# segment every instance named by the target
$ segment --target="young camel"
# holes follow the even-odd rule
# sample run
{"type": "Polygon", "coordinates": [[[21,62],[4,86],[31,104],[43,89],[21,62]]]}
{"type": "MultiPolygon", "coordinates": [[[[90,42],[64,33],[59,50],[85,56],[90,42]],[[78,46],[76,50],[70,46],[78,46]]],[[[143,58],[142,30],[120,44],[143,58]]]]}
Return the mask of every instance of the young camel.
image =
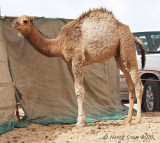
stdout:
{"type": "Polygon", "coordinates": [[[75,93],[77,97],[78,107],[78,111],[77,126],[85,126],[84,98],[83,75],[83,67],[90,64],[97,63],[102,63],[114,56],[118,66],[123,72],[125,74],[127,82],[129,89],[129,111],[128,116],[126,121],[129,123],[132,119],[132,113],[134,102],[135,94],[137,98],[137,112],[136,123],[140,122],[141,118],[141,104],[143,88],[139,75],[136,56],[136,51],[135,42],[140,45],[142,56],[142,67],[144,67],[145,61],[145,54],[143,44],[140,40],[134,37],[130,31],[129,27],[120,22],[116,19],[112,13],[103,8],[98,9],[94,9],[84,13],[78,18],[70,22],[63,27],[57,38],[53,39],[47,39],[42,36],[34,27],[33,22],[34,18],[25,15],[20,17],[13,22],[13,28],[17,29],[30,43],[34,48],[42,54],[48,57],[62,57],[67,64],[70,71],[74,78],[75,89],[75,93]]]}

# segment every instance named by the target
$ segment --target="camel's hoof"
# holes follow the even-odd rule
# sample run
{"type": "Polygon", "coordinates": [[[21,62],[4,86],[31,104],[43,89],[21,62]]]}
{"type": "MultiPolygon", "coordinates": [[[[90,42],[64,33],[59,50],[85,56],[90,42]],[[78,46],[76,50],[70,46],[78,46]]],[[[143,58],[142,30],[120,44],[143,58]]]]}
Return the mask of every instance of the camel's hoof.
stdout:
{"type": "Polygon", "coordinates": [[[130,123],[132,120],[132,118],[129,119],[128,117],[125,122],[128,123],[130,123]]]}
{"type": "Polygon", "coordinates": [[[125,126],[129,126],[131,121],[132,121],[132,118],[128,119],[130,118],[126,118],[125,122],[122,124],[125,126]]]}
{"type": "Polygon", "coordinates": [[[130,124],[127,120],[127,123],[126,121],[122,124],[125,126],[130,126],[130,124]]]}
{"type": "Polygon", "coordinates": [[[85,115],[81,115],[83,116],[79,116],[77,119],[77,123],[76,126],[79,127],[84,127],[85,125],[85,115]]]}
{"type": "Polygon", "coordinates": [[[76,123],[76,127],[84,127],[85,125],[85,123],[76,123]]]}
{"type": "Polygon", "coordinates": [[[141,119],[141,117],[136,117],[135,122],[136,124],[140,123],[141,119]]]}

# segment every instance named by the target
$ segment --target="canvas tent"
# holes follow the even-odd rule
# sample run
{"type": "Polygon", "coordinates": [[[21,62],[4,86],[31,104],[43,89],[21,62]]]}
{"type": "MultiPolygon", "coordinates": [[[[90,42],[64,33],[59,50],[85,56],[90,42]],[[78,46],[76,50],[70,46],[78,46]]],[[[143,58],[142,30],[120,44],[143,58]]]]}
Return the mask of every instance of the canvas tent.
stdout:
{"type": "MultiPolygon", "coordinates": [[[[17,31],[11,27],[13,19],[9,18],[2,18],[0,21],[0,134],[1,134],[16,127],[21,127],[31,122],[46,124],[51,123],[75,123],[77,116],[77,105],[73,82],[72,78],[64,61],[60,58],[48,58],[40,54],[36,51],[33,48],[26,40],[19,37],[17,31]],[[25,113],[25,117],[21,123],[17,123],[14,112],[16,104],[16,97],[25,113]]],[[[85,100],[86,122],[93,122],[101,120],[125,118],[124,117],[127,113],[121,105],[119,93],[119,71],[113,58],[107,62],[100,64],[95,64],[85,67],[85,76],[84,80],[85,92],[85,100]]],[[[39,18],[35,18],[34,25],[39,30],[50,38],[55,38],[63,26],[70,20],[57,18],[55,19],[39,18]]]]}

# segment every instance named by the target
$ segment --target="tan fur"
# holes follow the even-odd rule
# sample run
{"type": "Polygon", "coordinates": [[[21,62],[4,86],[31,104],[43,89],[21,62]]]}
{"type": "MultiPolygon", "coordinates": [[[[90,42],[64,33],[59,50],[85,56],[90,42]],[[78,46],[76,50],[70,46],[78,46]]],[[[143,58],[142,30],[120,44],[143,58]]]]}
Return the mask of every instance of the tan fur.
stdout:
{"type": "Polygon", "coordinates": [[[59,34],[56,39],[46,39],[40,35],[38,31],[34,27],[32,23],[33,19],[25,15],[20,17],[13,22],[13,27],[22,33],[27,40],[31,43],[34,48],[42,54],[49,57],[56,57],[61,56],[65,61],[68,65],[69,70],[74,77],[75,87],[75,92],[77,96],[78,107],[78,111],[77,126],[85,126],[85,114],[83,106],[84,95],[83,78],[83,66],[89,65],[89,64],[105,62],[105,61],[114,56],[117,62],[118,67],[123,71],[126,76],[129,89],[130,103],[128,116],[127,121],[130,122],[132,118],[132,113],[135,95],[136,95],[137,99],[138,106],[137,113],[137,122],[139,122],[141,118],[141,103],[143,88],[141,81],[139,77],[138,69],[137,64],[135,43],[135,39],[130,31],[129,27],[120,22],[116,19],[112,13],[103,8],[98,9],[90,10],[84,13],[78,18],[72,21],[64,26],[59,34]],[[25,25],[24,20],[28,20],[25,25]]]}

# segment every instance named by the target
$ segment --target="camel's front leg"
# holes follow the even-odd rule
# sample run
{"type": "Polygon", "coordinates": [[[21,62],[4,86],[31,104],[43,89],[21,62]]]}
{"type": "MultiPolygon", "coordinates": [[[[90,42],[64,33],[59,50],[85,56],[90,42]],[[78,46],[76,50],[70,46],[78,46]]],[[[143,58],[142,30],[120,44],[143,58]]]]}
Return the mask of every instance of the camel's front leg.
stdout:
{"type": "Polygon", "coordinates": [[[77,97],[78,109],[78,115],[77,122],[77,126],[85,126],[85,119],[84,104],[84,94],[83,79],[83,63],[81,59],[80,58],[78,59],[74,59],[72,62],[72,68],[74,77],[75,87],[75,93],[77,97]]]}

